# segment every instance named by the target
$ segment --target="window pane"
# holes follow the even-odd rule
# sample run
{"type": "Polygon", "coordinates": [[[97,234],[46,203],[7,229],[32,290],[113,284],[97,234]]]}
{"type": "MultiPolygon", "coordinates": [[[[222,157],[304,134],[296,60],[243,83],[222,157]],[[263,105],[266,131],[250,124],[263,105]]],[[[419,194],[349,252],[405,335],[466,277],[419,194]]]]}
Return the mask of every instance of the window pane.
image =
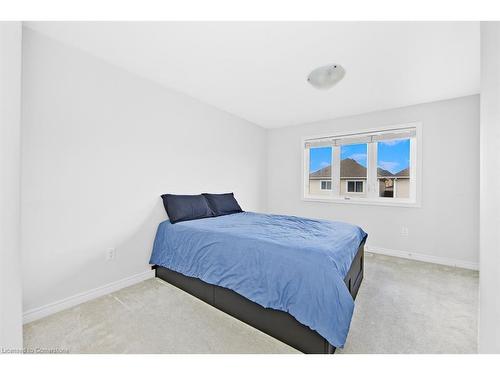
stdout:
{"type": "Polygon", "coordinates": [[[331,190],[331,181],[321,181],[321,190],[331,190]]]}
{"type": "Polygon", "coordinates": [[[367,143],[362,144],[358,144],[342,145],[340,150],[341,154],[340,170],[341,188],[340,195],[348,195],[353,192],[357,196],[366,196],[363,187],[363,181],[366,181],[367,177],[367,143]],[[358,185],[355,181],[347,181],[353,179],[360,180],[358,185]]]}
{"type": "Polygon", "coordinates": [[[357,181],[356,184],[356,192],[361,193],[363,192],[363,182],[361,181],[357,181]]]}
{"type": "Polygon", "coordinates": [[[410,159],[410,139],[399,139],[378,142],[377,149],[377,174],[379,189],[379,196],[390,198],[409,198],[410,184],[410,171],[409,167],[410,159]]]}
{"type": "Polygon", "coordinates": [[[322,147],[318,148],[309,148],[309,189],[308,193],[311,195],[329,195],[331,192],[331,182],[332,170],[331,166],[332,158],[332,147],[322,147]]]}

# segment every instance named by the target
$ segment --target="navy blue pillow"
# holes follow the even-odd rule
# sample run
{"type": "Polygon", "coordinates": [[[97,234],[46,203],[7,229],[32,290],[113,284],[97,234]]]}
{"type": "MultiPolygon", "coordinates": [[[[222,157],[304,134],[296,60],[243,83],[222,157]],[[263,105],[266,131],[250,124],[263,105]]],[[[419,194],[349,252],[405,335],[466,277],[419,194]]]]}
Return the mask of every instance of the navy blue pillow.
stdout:
{"type": "Polygon", "coordinates": [[[210,217],[215,216],[208,204],[206,199],[201,195],[181,195],[165,194],[161,196],[170,221],[172,223],[210,217]]]}
{"type": "Polygon", "coordinates": [[[215,215],[216,216],[226,215],[241,212],[243,212],[241,208],[235,198],[233,193],[215,194],[204,193],[202,194],[206,199],[210,207],[215,215]]]}

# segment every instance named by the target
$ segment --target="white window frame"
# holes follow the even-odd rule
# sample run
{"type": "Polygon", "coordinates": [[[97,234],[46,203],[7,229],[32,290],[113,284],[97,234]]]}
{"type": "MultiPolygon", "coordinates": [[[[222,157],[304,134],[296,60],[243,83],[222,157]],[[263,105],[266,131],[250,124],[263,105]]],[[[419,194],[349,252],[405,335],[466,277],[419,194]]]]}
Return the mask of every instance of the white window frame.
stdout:
{"type": "Polygon", "coordinates": [[[419,208],[422,204],[422,160],[423,126],[422,121],[390,125],[376,128],[334,132],[323,135],[314,135],[302,138],[300,146],[303,157],[302,170],[303,181],[301,192],[301,200],[308,201],[331,203],[341,203],[367,205],[398,206],[403,207],[414,207],[419,208]],[[305,144],[312,139],[334,137],[343,137],[356,136],[365,133],[373,133],[389,131],[395,131],[409,128],[415,128],[416,132],[416,136],[410,139],[410,198],[391,198],[379,197],[379,186],[377,176],[377,142],[367,143],[367,179],[364,184],[364,197],[357,197],[354,195],[362,193],[347,193],[350,195],[340,195],[340,147],[338,146],[332,147],[332,189],[329,195],[316,196],[308,194],[309,188],[309,149],[305,148],[305,144]]]}
{"type": "Polygon", "coordinates": [[[321,179],[320,182],[320,190],[323,191],[331,191],[333,186],[332,185],[332,181],[327,179],[321,179]],[[323,182],[327,182],[326,183],[330,182],[330,184],[331,188],[329,189],[323,189],[322,184],[323,182]]]}
{"type": "MultiPolygon", "coordinates": [[[[357,179],[346,179],[345,182],[345,188],[346,194],[365,194],[365,180],[357,179]],[[363,187],[363,190],[360,192],[355,192],[357,191],[350,192],[348,189],[348,183],[351,182],[355,182],[353,183],[360,182],[361,182],[363,187]]],[[[355,187],[356,189],[356,186],[355,187]]]]}

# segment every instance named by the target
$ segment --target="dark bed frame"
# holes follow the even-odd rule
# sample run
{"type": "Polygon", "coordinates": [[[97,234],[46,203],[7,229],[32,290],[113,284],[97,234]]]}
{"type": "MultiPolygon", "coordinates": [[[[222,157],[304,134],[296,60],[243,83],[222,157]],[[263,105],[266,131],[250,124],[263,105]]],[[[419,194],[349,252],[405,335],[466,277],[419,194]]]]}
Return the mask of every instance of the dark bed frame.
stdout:
{"type": "MultiPolygon", "coordinates": [[[[252,301],[229,289],[208,283],[196,278],[186,276],[164,267],[155,265],[153,268],[157,277],[179,288],[226,313],[275,338],[302,352],[310,354],[333,354],[336,348],[332,345],[316,331],[300,323],[292,316],[286,312],[264,307],[252,301]]],[[[351,295],[355,299],[363,279],[364,263],[364,240],[360,245],[346,277],[344,281],[351,295]]]]}

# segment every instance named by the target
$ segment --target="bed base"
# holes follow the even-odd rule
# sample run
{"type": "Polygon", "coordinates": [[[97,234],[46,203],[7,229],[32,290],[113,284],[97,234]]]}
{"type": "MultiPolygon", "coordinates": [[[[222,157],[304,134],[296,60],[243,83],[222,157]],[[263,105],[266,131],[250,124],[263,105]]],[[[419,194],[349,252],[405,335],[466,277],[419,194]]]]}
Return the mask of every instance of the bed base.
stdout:
{"type": "MultiPolygon", "coordinates": [[[[275,338],[302,352],[310,354],[333,354],[336,348],[317,332],[302,324],[288,313],[270,308],[266,308],[252,301],[229,289],[204,282],[199,279],[186,276],[161,266],[153,266],[157,277],[179,288],[226,313],[275,338]]],[[[360,245],[347,275],[344,280],[354,300],[355,299],[363,279],[364,265],[364,240],[360,245]]]]}

